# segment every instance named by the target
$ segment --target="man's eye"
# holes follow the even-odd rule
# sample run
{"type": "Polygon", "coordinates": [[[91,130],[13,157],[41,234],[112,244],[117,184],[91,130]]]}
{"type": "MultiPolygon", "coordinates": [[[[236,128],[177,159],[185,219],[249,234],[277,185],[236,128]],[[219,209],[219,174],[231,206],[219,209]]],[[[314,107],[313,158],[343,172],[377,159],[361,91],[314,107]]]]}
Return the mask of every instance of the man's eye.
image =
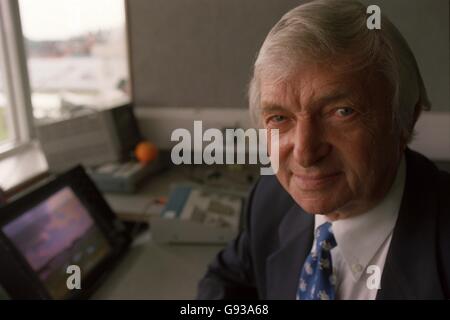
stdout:
{"type": "Polygon", "coordinates": [[[268,120],[270,121],[268,122],[279,123],[280,123],[286,120],[286,117],[281,115],[274,115],[276,116],[271,116],[268,120]]]}
{"type": "Polygon", "coordinates": [[[340,108],[336,110],[336,114],[340,117],[346,117],[351,116],[355,112],[352,108],[344,107],[345,108],[340,108]]]}

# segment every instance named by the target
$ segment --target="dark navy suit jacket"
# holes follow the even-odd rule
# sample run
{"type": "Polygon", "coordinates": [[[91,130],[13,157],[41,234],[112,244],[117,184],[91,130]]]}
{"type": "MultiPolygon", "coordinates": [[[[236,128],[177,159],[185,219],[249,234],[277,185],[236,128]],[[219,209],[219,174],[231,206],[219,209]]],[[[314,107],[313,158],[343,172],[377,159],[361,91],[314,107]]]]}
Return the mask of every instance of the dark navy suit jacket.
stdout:
{"type": "MultiPolygon", "coordinates": [[[[266,176],[261,178],[251,193],[244,228],[238,237],[219,253],[209,266],[206,274],[199,283],[197,299],[294,299],[298,285],[299,273],[311,248],[313,240],[314,216],[302,210],[282,187],[275,176],[266,176]]],[[[409,150],[405,153],[407,170],[405,187],[398,219],[395,225],[381,280],[381,288],[377,294],[377,299],[450,299],[450,174],[438,170],[433,163],[418,153],[409,150]]]]}

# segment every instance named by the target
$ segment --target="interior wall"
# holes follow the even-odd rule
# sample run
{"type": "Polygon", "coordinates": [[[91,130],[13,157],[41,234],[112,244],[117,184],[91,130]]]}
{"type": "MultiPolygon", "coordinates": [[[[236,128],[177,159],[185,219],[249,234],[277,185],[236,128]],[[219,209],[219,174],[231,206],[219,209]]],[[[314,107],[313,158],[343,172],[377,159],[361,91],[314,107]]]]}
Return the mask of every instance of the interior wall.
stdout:
{"type": "MultiPolygon", "coordinates": [[[[286,11],[298,5],[299,1],[288,0],[129,0],[129,9],[132,70],[134,83],[134,99],[137,106],[145,107],[160,106],[204,108],[247,108],[246,90],[252,65],[258,49],[270,29],[286,11]]],[[[368,4],[378,4],[398,27],[407,39],[416,55],[420,67],[435,111],[450,111],[449,94],[449,0],[362,0],[368,4]]]]}
{"type": "Polygon", "coordinates": [[[380,6],[382,14],[386,14],[397,27],[408,42],[417,60],[432,106],[432,111],[450,111],[450,66],[449,62],[450,54],[450,44],[449,23],[450,9],[448,0],[359,0],[367,5],[374,4],[380,6]]]}
{"type": "Polygon", "coordinates": [[[246,87],[257,51],[269,30],[284,13],[297,5],[299,1],[291,0],[129,0],[129,10],[134,98],[137,106],[159,106],[211,108],[246,108],[246,87]]]}

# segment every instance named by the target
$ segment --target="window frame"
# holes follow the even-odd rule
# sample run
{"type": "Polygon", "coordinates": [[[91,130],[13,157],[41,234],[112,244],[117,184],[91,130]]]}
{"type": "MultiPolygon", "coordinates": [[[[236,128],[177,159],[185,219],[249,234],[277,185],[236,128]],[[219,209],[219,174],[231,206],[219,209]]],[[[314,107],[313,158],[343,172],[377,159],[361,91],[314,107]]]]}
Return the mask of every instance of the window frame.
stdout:
{"type": "Polygon", "coordinates": [[[5,94],[8,102],[7,109],[7,126],[10,131],[11,137],[10,141],[0,144],[0,159],[20,151],[24,147],[30,144],[35,136],[33,120],[30,85],[24,44],[22,38],[22,31],[18,1],[14,0],[0,0],[0,39],[1,45],[0,60],[5,86],[5,94]]]}
{"type": "MultiPolygon", "coordinates": [[[[33,114],[32,95],[25,44],[23,40],[23,34],[20,13],[19,1],[15,0],[0,0],[0,65],[2,69],[2,75],[4,82],[6,101],[7,117],[6,121],[10,136],[9,140],[0,144],[0,160],[9,156],[16,154],[26,148],[33,147],[38,141],[36,140],[35,123],[33,114]]],[[[132,68],[130,46],[131,38],[129,16],[129,0],[123,0],[124,3],[126,48],[127,59],[128,79],[130,87],[130,94],[129,99],[131,103],[134,99],[132,68]]]]}

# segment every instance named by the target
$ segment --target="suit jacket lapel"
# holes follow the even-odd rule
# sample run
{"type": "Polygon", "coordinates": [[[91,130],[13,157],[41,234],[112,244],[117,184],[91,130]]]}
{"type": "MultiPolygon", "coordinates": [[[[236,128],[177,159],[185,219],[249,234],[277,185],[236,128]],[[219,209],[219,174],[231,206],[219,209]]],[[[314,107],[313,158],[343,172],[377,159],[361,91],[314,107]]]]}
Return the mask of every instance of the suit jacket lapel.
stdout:
{"type": "Polygon", "coordinates": [[[408,149],[407,154],[407,169],[406,182],[398,219],[395,226],[381,281],[381,288],[377,295],[377,299],[434,299],[445,298],[441,287],[438,272],[437,259],[436,233],[437,227],[436,223],[437,201],[433,192],[433,186],[428,183],[428,177],[423,172],[428,174],[433,171],[426,171],[421,164],[416,163],[416,158],[408,149]]]}
{"type": "Polygon", "coordinates": [[[267,284],[267,299],[294,299],[296,295],[300,272],[304,262],[311,249],[313,240],[314,216],[305,212],[299,206],[294,205],[287,213],[282,221],[278,230],[280,248],[267,258],[266,274],[267,284]]]}

